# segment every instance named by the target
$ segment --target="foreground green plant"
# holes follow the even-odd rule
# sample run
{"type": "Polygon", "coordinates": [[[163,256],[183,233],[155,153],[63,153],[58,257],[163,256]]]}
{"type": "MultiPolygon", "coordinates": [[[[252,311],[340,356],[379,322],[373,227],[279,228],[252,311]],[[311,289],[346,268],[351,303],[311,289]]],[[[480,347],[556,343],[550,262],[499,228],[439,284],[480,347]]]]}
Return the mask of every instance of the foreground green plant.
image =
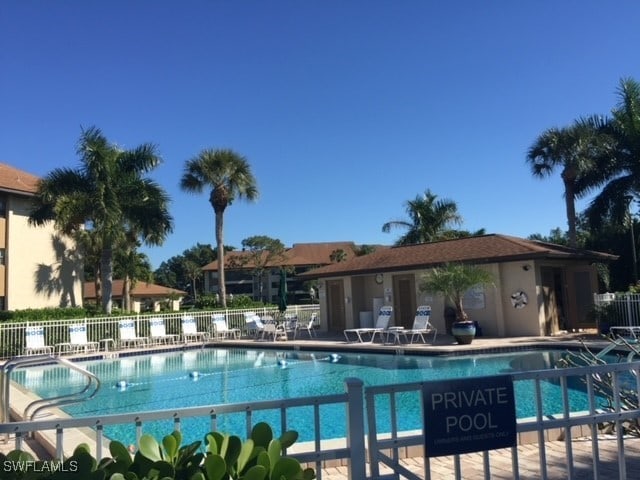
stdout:
{"type": "Polygon", "coordinates": [[[103,459],[99,462],[92,456],[86,444],[78,445],[71,457],[60,463],[34,460],[32,456],[26,452],[15,450],[6,455],[0,454],[0,466],[3,470],[1,478],[9,480],[71,480],[75,479],[98,480],[291,480],[311,480],[316,477],[313,468],[303,469],[298,460],[284,455],[284,451],[298,439],[296,431],[287,431],[276,439],[269,425],[265,423],[258,423],[254,427],[249,438],[243,443],[239,437],[218,432],[212,432],[206,435],[203,449],[201,440],[182,446],[182,435],[177,430],[164,437],[160,443],[151,435],[144,435],[140,438],[138,449],[133,456],[121,442],[112,441],[109,446],[111,457],[103,459]]]}

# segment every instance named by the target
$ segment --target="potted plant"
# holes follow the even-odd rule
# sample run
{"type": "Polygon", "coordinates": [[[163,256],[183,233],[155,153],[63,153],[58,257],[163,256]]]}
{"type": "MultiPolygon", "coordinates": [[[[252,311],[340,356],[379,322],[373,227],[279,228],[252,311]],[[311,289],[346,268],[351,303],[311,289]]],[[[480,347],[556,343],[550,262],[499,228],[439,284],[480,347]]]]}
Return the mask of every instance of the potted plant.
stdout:
{"type": "Polygon", "coordinates": [[[422,292],[441,293],[447,301],[453,304],[456,314],[456,320],[452,325],[452,334],[459,344],[470,344],[476,333],[475,322],[469,320],[468,316],[464,309],[462,300],[465,292],[476,285],[484,285],[493,284],[493,277],[490,272],[477,266],[459,263],[449,263],[433,269],[422,277],[419,288],[422,292]]]}

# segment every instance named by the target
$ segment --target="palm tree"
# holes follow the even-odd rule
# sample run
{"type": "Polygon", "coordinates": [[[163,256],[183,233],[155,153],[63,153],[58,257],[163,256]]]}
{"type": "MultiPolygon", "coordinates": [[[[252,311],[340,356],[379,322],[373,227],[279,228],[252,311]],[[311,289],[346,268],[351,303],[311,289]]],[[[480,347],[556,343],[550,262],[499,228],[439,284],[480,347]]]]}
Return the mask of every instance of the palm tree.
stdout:
{"type": "Polygon", "coordinates": [[[248,162],[244,157],[229,149],[205,149],[196,156],[186,162],[180,184],[183,190],[194,193],[201,193],[206,186],[210,188],[209,201],[213,208],[215,216],[215,232],[217,248],[218,278],[219,290],[222,306],[226,308],[226,294],[224,262],[223,227],[224,211],[236,199],[246,199],[250,201],[257,199],[258,195],[257,184],[248,162]]]}
{"type": "Polygon", "coordinates": [[[140,280],[147,282],[153,281],[153,275],[148,257],[144,254],[137,251],[137,245],[133,244],[129,244],[118,248],[114,256],[114,270],[117,277],[122,278],[123,282],[122,291],[122,309],[126,312],[131,312],[131,292],[140,280]]]}
{"type": "Polygon", "coordinates": [[[452,263],[433,269],[422,277],[419,287],[420,291],[431,293],[440,293],[445,296],[446,300],[452,303],[456,310],[456,321],[464,321],[469,320],[463,306],[463,297],[466,291],[477,285],[485,285],[492,284],[494,280],[492,274],[488,271],[478,266],[465,264],[452,263]]]}
{"type": "Polygon", "coordinates": [[[630,78],[620,80],[618,91],[619,101],[612,113],[612,119],[608,124],[605,133],[610,141],[609,148],[604,150],[598,157],[597,167],[585,181],[591,186],[602,187],[585,212],[591,225],[597,228],[608,222],[623,224],[628,221],[628,211],[632,200],[640,197],[640,83],[630,78]]]}
{"type": "Polygon", "coordinates": [[[154,145],[146,143],[130,150],[123,150],[108,141],[99,129],[93,127],[82,131],[77,150],[81,163],[79,169],[57,168],[46,175],[39,183],[29,220],[31,224],[41,225],[52,220],[63,233],[72,234],[85,228],[94,232],[96,244],[101,246],[100,259],[100,268],[102,295],[102,308],[107,315],[112,311],[112,291],[114,247],[125,238],[125,231],[134,231],[140,242],[149,245],[159,245],[172,230],[172,219],[168,211],[169,198],[161,187],[143,175],[156,167],[161,162],[154,145]]]}
{"type": "Polygon", "coordinates": [[[423,196],[417,195],[414,200],[406,201],[406,212],[411,220],[401,220],[389,221],[382,226],[382,231],[388,233],[392,227],[403,228],[409,230],[401,238],[396,241],[396,245],[406,245],[430,242],[445,238],[450,224],[462,224],[462,218],[459,214],[455,202],[445,199],[438,200],[436,195],[427,189],[423,196]]]}
{"type": "Polygon", "coordinates": [[[550,128],[541,134],[530,148],[527,155],[527,161],[531,167],[532,174],[537,177],[543,178],[551,175],[556,168],[562,168],[561,175],[564,187],[565,204],[568,227],[569,246],[577,247],[575,200],[589,191],[592,187],[581,180],[595,169],[596,159],[605,147],[607,142],[606,137],[602,133],[606,127],[607,121],[601,117],[593,116],[576,120],[570,127],[558,128],[550,128]]]}

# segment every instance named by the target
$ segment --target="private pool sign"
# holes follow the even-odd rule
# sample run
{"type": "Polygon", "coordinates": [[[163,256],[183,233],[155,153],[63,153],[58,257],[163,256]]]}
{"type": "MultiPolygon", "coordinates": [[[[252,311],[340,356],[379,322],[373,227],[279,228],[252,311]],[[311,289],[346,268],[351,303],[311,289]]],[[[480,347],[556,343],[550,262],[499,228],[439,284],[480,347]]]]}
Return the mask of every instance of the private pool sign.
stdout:
{"type": "Polygon", "coordinates": [[[429,382],[423,385],[425,451],[426,457],[433,457],[489,450],[516,446],[516,420],[513,381],[509,375],[482,377],[429,382]]]}

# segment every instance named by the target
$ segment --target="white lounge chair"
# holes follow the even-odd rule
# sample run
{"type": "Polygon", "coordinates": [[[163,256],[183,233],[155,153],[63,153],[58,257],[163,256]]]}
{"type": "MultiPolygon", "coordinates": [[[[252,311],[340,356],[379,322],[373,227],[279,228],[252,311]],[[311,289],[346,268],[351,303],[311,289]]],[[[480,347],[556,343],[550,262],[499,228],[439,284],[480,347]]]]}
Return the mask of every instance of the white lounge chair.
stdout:
{"type": "Polygon", "coordinates": [[[134,347],[141,347],[148,343],[148,337],[139,337],[136,332],[135,321],[131,319],[124,319],[119,321],[120,342],[120,346],[123,347],[133,346],[134,347]]]}
{"type": "Polygon", "coordinates": [[[431,307],[427,305],[428,306],[419,306],[417,309],[413,324],[411,329],[405,329],[401,327],[392,327],[388,332],[388,337],[393,335],[393,343],[400,343],[400,337],[404,338],[405,342],[413,343],[419,338],[423,343],[427,343],[426,335],[433,334],[432,342],[435,341],[437,334],[437,329],[430,323],[431,307]]]}
{"type": "Polygon", "coordinates": [[[69,327],[69,335],[70,341],[56,344],[56,349],[60,354],[73,353],[86,353],[98,351],[99,347],[99,342],[93,341],[88,341],[86,324],[74,324],[69,327]]]}
{"type": "Polygon", "coordinates": [[[245,329],[248,336],[256,337],[261,333],[264,328],[264,324],[258,315],[255,314],[255,312],[244,312],[245,322],[245,329]]]}
{"type": "Polygon", "coordinates": [[[182,332],[183,340],[186,344],[191,340],[204,342],[208,337],[207,332],[197,330],[197,326],[196,321],[194,317],[190,315],[185,315],[182,319],[182,332]]]}
{"type": "Polygon", "coordinates": [[[27,326],[25,330],[25,346],[23,354],[25,355],[44,354],[53,354],[54,350],[54,346],[46,345],[44,333],[44,327],[40,326],[27,326]]]}
{"type": "Polygon", "coordinates": [[[306,332],[310,339],[316,336],[315,328],[318,318],[316,313],[313,313],[307,322],[299,322],[296,329],[300,332],[306,332]]]}
{"type": "Polygon", "coordinates": [[[271,338],[272,341],[275,341],[279,339],[287,340],[288,336],[283,327],[274,322],[265,323],[261,331],[261,339],[263,340],[271,338]]]}
{"type": "Polygon", "coordinates": [[[370,336],[368,341],[373,342],[376,334],[381,334],[386,333],[390,322],[393,309],[391,306],[383,306],[380,310],[377,318],[375,327],[368,327],[348,329],[343,330],[347,342],[356,341],[356,340],[361,343],[367,341],[365,337],[370,336]],[[349,338],[349,334],[355,334],[355,338],[352,340],[349,338]]]}
{"type": "Polygon", "coordinates": [[[226,318],[224,314],[213,314],[212,316],[213,332],[214,338],[220,340],[230,338],[238,339],[241,332],[239,328],[229,328],[226,318]]]}
{"type": "Polygon", "coordinates": [[[163,319],[159,317],[155,317],[150,319],[150,341],[155,344],[165,343],[163,344],[175,343],[179,336],[180,335],[174,334],[167,334],[165,324],[163,319]]]}

